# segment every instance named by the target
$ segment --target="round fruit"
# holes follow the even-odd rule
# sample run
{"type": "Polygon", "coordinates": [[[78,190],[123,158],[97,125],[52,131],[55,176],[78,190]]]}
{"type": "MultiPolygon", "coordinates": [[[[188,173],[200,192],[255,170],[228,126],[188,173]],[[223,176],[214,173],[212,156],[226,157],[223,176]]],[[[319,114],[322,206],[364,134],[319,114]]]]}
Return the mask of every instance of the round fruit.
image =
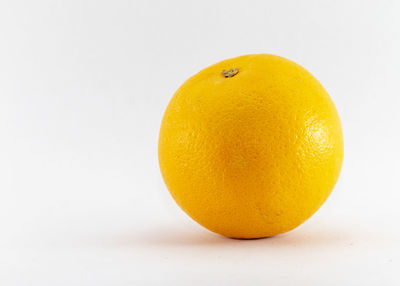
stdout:
{"type": "Polygon", "coordinates": [[[168,189],[179,206],[193,219],[211,231],[233,238],[255,238],[271,236],[291,230],[310,217],[328,197],[339,176],[343,157],[343,143],[341,123],[334,105],[324,88],[308,71],[293,62],[281,57],[265,54],[256,54],[237,57],[220,62],[201,71],[189,79],[176,91],[164,114],[159,137],[159,161],[162,174],[168,189]]]}

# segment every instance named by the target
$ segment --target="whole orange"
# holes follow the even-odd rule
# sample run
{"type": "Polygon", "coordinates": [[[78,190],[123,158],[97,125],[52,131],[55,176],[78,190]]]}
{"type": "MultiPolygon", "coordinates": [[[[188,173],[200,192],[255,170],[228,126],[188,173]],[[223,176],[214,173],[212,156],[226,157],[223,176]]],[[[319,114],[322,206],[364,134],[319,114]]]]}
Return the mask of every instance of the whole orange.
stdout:
{"type": "Polygon", "coordinates": [[[171,194],[180,207],[197,222],[211,231],[233,238],[255,238],[271,236],[291,230],[309,218],[326,201],[338,178],[343,160],[343,143],[341,123],[334,105],[328,94],[319,82],[306,70],[294,62],[278,56],[266,54],[242,56],[222,61],[203,70],[190,78],[176,91],[165,112],[159,136],[159,163],[164,180],[171,194]]]}

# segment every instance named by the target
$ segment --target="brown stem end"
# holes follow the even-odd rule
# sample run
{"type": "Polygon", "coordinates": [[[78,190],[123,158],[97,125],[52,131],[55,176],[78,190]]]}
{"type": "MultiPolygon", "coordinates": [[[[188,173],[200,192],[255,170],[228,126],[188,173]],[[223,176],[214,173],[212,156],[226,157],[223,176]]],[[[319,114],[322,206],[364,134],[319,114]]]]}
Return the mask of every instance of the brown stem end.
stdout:
{"type": "Polygon", "coordinates": [[[239,71],[239,69],[237,68],[231,68],[233,69],[223,70],[221,74],[226,78],[229,78],[235,76],[239,71]]]}

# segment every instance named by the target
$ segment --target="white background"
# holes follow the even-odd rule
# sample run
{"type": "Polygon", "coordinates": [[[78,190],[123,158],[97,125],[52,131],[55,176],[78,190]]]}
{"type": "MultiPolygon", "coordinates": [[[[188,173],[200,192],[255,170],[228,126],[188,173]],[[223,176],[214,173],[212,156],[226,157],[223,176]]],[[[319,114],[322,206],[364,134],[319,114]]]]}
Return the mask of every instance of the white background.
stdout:
{"type": "Polygon", "coordinates": [[[400,1],[390,1],[128,1],[27,1],[1,0],[0,8],[0,285],[13,285],[262,285],[399,285],[400,253],[400,150],[400,91],[400,1]],[[158,168],[157,153],[158,131],[163,112],[173,93],[184,80],[201,69],[220,60],[248,53],[274,53],[294,60],[312,72],[327,89],[336,104],[343,123],[345,143],[345,158],[341,177],[329,200],[309,221],[290,233],[267,239],[245,241],[223,238],[202,228],[185,215],[175,204],[164,185],[158,168]]]}

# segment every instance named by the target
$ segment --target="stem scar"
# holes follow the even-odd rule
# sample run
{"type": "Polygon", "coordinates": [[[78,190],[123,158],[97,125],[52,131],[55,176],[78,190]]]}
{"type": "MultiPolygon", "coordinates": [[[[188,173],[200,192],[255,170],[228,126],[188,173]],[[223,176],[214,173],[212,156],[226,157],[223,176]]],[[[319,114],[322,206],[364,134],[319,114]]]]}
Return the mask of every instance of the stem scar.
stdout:
{"type": "Polygon", "coordinates": [[[229,78],[235,76],[239,71],[239,69],[237,68],[231,68],[233,69],[223,70],[221,74],[226,78],[229,78]]]}

